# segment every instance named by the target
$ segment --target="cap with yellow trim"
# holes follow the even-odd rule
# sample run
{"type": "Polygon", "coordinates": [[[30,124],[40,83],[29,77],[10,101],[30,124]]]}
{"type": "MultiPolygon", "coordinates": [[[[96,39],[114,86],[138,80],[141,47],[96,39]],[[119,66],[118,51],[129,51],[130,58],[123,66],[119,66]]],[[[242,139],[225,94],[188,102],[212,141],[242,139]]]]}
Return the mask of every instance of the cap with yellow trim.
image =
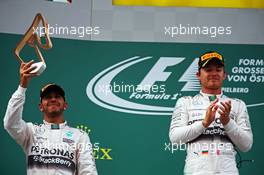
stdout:
{"type": "Polygon", "coordinates": [[[58,85],[54,83],[51,83],[46,85],[41,89],[40,94],[40,98],[42,101],[43,97],[44,97],[50,93],[53,92],[58,94],[62,96],[64,99],[65,101],[65,93],[63,89],[58,85]]]}
{"type": "Polygon", "coordinates": [[[203,68],[212,60],[216,61],[217,62],[223,66],[224,66],[224,59],[222,55],[216,52],[208,52],[206,53],[201,56],[200,56],[198,64],[199,68],[199,69],[203,68]]]}

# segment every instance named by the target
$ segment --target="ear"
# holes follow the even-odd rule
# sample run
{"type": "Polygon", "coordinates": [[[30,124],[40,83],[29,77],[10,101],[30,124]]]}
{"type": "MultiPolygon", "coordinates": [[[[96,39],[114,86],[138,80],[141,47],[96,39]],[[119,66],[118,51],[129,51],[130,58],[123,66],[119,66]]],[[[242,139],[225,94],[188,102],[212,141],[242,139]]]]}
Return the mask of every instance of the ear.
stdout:
{"type": "Polygon", "coordinates": [[[43,111],[43,107],[41,103],[39,103],[39,109],[42,113],[43,111]]]}
{"type": "Polygon", "coordinates": [[[68,103],[66,101],[64,104],[64,108],[62,109],[66,110],[68,107],[68,103]]]}
{"type": "Polygon", "coordinates": [[[224,76],[223,80],[225,80],[227,76],[227,74],[224,70],[224,76]]]}
{"type": "Polygon", "coordinates": [[[199,70],[196,74],[196,76],[200,81],[200,72],[199,70]]]}

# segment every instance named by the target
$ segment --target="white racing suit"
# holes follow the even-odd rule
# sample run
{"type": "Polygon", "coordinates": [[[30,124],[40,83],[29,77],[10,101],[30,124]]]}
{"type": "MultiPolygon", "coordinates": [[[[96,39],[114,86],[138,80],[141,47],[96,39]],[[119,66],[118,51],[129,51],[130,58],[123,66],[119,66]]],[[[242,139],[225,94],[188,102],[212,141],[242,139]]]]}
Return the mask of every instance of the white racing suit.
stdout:
{"type": "Polygon", "coordinates": [[[27,175],[32,175],[97,175],[97,172],[93,155],[90,140],[87,134],[80,130],[68,126],[66,122],[58,125],[45,122],[41,125],[37,125],[30,123],[26,123],[22,118],[23,107],[25,100],[25,93],[26,89],[19,86],[16,92],[14,93],[9,101],[6,113],[4,119],[4,126],[13,139],[14,138],[19,145],[21,145],[27,157],[27,175]]]}
{"type": "Polygon", "coordinates": [[[179,145],[187,147],[187,153],[184,170],[184,174],[189,175],[211,175],[215,174],[222,175],[235,175],[239,174],[236,164],[235,158],[236,152],[235,147],[244,152],[250,150],[253,143],[253,137],[248,114],[246,106],[244,102],[238,99],[229,98],[222,94],[216,96],[221,101],[231,100],[231,104],[230,121],[224,127],[219,119],[219,114],[217,111],[215,120],[207,129],[203,126],[202,121],[206,115],[206,111],[211,102],[210,103],[209,96],[211,95],[200,92],[200,93],[193,97],[188,96],[179,98],[176,104],[175,110],[172,117],[169,134],[170,140],[174,146],[179,145]]]}

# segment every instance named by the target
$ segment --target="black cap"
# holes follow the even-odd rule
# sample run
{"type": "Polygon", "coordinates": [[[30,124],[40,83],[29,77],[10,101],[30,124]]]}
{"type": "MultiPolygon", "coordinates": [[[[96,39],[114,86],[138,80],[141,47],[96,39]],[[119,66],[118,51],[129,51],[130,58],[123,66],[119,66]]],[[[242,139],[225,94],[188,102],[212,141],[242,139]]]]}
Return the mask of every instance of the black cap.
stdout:
{"type": "Polygon", "coordinates": [[[51,84],[48,84],[43,87],[40,92],[40,97],[42,101],[43,96],[44,97],[51,92],[57,93],[57,94],[61,95],[64,99],[65,101],[65,93],[63,89],[58,85],[53,83],[49,83],[51,84]]]}
{"type": "Polygon", "coordinates": [[[205,67],[211,60],[215,60],[216,61],[223,66],[224,66],[224,59],[222,55],[216,52],[212,51],[213,52],[208,52],[204,54],[201,56],[200,56],[198,64],[199,68],[200,69],[205,67]]]}

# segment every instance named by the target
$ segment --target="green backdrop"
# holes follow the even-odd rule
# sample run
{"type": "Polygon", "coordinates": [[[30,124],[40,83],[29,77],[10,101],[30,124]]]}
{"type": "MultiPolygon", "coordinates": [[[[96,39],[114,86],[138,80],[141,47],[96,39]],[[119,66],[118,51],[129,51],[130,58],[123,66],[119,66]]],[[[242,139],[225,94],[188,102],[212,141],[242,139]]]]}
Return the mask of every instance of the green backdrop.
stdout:
{"type": "MultiPolygon", "coordinates": [[[[24,120],[38,123],[42,123],[42,115],[38,109],[39,97],[39,91],[43,85],[49,82],[55,82],[64,87],[69,107],[65,114],[66,119],[72,127],[81,127],[87,131],[95,147],[100,148],[95,154],[98,173],[104,175],[139,175],[182,174],[185,156],[185,151],[177,151],[173,153],[164,146],[169,143],[168,132],[170,123],[171,111],[178,97],[185,95],[195,95],[198,90],[182,90],[186,83],[195,81],[191,78],[183,75],[194,70],[191,65],[196,57],[207,51],[216,50],[223,54],[226,60],[226,70],[230,74],[225,83],[226,95],[243,99],[247,103],[254,136],[254,145],[250,152],[241,154],[244,159],[254,159],[254,163],[243,163],[240,174],[244,175],[248,174],[261,175],[261,170],[264,141],[261,132],[264,108],[263,103],[264,63],[264,45],[197,44],[183,43],[155,43],[133,42],[108,42],[53,39],[53,49],[43,52],[48,67],[41,76],[32,79],[29,86],[23,116],[24,120]],[[111,85],[117,84],[122,85],[130,84],[135,86],[140,84],[153,67],[161,60],[167,60],[163,57],[170,57],[171,63],[164,61],[167,66],[163,71],[168,73],[166,79],[158,82],[159,76],[153,78],[158,80],[153,83],[159,87],[165,87],[165,93],[169,99],[157,99],[141,97],[144,92],[138,93],[140,97],[136,98],[131,96],[132,92],[114,92],[115,97],[126,101],[117,105],[115,100],[108,104],[104,98],[99,98],[95,84],[123,65],[127,68],[118,71],[111,79],[111,85]],[[149,105],[151,109],[134,109],[133,105],[124,106],[129,101],[138,104],[149,105]],[[92,93],[96,100],[92,100],[87,95],[87,90],[92,93]],[[139,61],[129,64],[128,59],[134,57],[139,61]],[[87,88],[87,84],[94,79],[94,84],[90,84],[92,89],[87,88]],[[155,107],[160,107],[160,110],[155,111],[155,107]],[[106,71],[96,78],[102,71],[106,71]],[[150,59],[139,60],[146,57],[150,59]],[[181,60],[176,64],[175,60],[181,60]],[[176,94],[177,98],[172,97],[176,94]]],[[[0,97],[0,115],[3,119],[7,104],[10,97],[17,87],[19,82],[19,65],[14,55],[13,51],[21,36],[8,34],[0,34],[1,45],[0,50],[0,74],[1,78],[0,97]]],[[[3,121],[0,125],[1,141],[1,168],[2,174],[26,174],[26,163],[23,151],[7,133],[3,127],[3,121]]],[[[27,47],[22,54],[28,60],[35,57],[31,49],[27,47]]],[[[161,88],[157,91],[151,94],[161,94],[161,88]]]]}

